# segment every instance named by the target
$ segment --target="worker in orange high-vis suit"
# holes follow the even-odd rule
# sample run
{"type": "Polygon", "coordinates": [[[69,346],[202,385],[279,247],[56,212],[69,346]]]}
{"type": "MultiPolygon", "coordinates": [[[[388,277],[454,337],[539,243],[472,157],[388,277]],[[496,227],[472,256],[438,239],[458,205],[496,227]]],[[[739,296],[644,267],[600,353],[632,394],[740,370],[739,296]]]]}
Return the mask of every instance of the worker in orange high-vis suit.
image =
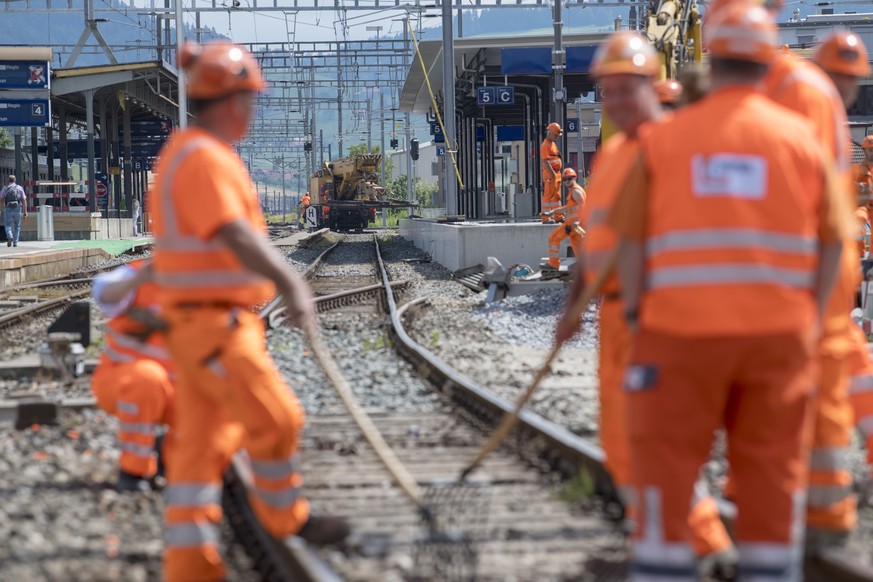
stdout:
{"type": "MultiPolygon", "coordinates": [[[[580,212],[580,221],[587,231],[580,256],[582,269],[577,272],[570,294],[569,305],[581,294],[584,286],[593,284],[616,247],[617,237],[605,220],[626,175],[638,157],[639,134],[662,117],[660,102],[664,96],[653,79],[660,71],[660,61],[654,49],[644,37],[635,32],[621,32],[613,35],[597,50],[591,72],[604,90],[604,109],[620,132],[606,140],[596,157],[589,184],[587,202],[580,212]]],[[[627,398],[622,386],[631,346],[630,333],[623,316],[617,276],[611,274],[602,288],[599,314],[600,342],[598,371],[600,406],[599,432],[601,445],[606,453],[606,464],[625,507],[626,518],[632,522],[635,511],[631,480],[630,430],[627,420],[627,398]]],[[[716,569],[729,569],[735,558],[731,540],[720,520],[716,503],[701,484],[696,490],[697,494],[688,517],[695,554],[700,558],[698,569],[702,575],[710,574],[716,569]]],[[[578,328],[580,322],[571,320],[566,313],[557,326],[556,340],[568,340],[578,328]]]]}
{"type": "Polygon", "coordinates": [[[543,185],[542,206],[542,223],[549,223],[560,222],[564,217],[555,211],[560,208],[562,201],[561,179],[562,161],[556,140],[562,135],[562,127],[558,124],[553,122],[548,125],[545,137],[540,147],[540,154],[543,185]]]}
{"type": "Polygon", "coordinates": [[[105,335],[105,347],[92,378],[92,389],[101,408],[119,418],[120,473],[116,488],[121,491],[146,491],[151,489],[150,482],[158,473],[163,444],[162,427],[172,425],[174,390],[170,358],[160,334],[150,323],[156,322],[156,287],[152,281],[152,265],[144,261],[135,261],[94,278],[92,297],[110,318],[105,335]]]}
{"type": "Polygon", "coordinates": [[[864,156],[864,160],[854,166],[853,177],[853,181],[856,185],[858,200],[858,206],[863,206],[869,208],[873,207],[873,135],[867,135],[862,141],[861,145],[864,156]]]}
{"type": "MultiPolygon", "coordinates": [[[[860,419],[873,413],[873,407],[863,398],[851,398],[850,393],[854,376],[865,373],[865,366],[857,363],[870,358],[867,342],[847,313],[855,306],[855,297],[860,284],[857,248],[862,257],[867,250],[859,248],[866,240],[866,219],[861,226],[857,226],[844,254],[843,268],[829,310],[822,343],[820,367],[822,375],[817,408],[816,429],[811,460],[808,524],[808,548],[815,553],[832,546],[845,544],[857,521],[856,500],[853,490],[851,467],[848,462],[856,416],[860,419]]],[[[834,154],[849,204],[854,206],[858,203],[852,179],[850,140],[845,112],[857,100],[859,80],[870,73],[866,48],[858,36],[847,31],[835,31],[816,48],[813,59],[834,85],[830,93],[839,113],[837,135],[838,151],[834,154]]]]}
{"type": "Polygon", "coordinates": [[[217,547],[221,509],[222,475],[232,455],[244,444],[251,462],[253,482],[249,500],[265,529],[278,539],[294,533],[313,543],[331,543],[345,538],[349,527],[339,518],[313,516],[301,489],[303,479],[297,454],[304,422],[304,410],[267,353],[263,323],[251,308],[272,298],[276,289],[285,297],[289,319],[311,334],[317,331],[310,289],[268,243],[253,183],[232,144],[245,136],[253,116],[257,93],[266,86],[255,58],[245,49],[227,41],[202,44],[186,44],[178,58],[187,75],[188,95],[197,123],[174,134],[161,151],[152,198],[155,228],[154,271],[167,328],[166,343],[178,372],[176,399],[176,430],[167,464],[168,485],[165,491],[165,578],[170,582],[224,580],[225,572],[217,547]]]}
{"type": "Polygon", "coordinates": [[[561,176],[563,184],[567,188],[568,196],[567,204],[557,209],[549,215],[558,214],[564,217],[563,224],[555,228],[549,235],[548,264],[549,268],[559,270],[561,265],[560,254],[561,243],[568,238],[574,251],[574,256],[578,257],[582,237],[584,233],[578,223],[578,211],[585,203],[586,194],[584,189],[578,184],[576,171],[572,168],[565,168],[561,176]]]}
{"type": "Polygon", "coordinates": [[[761,95],[757,89],[775,55],[778,36],[773,18],[762,7],[739,1],[710,14],[703,31],[710,58],[713,92],[693,106],[679,111],[639,137],[640,155],[630,169],[609,220],[620,236],[618,269],[626,319],[634,338],[624,384],[628,400],[633,485],[638,505],[638,525],[632,549],[632,580],[695,580],[687,517],[699,468],[709,457],[714,432],[724,426],[738,512],[734,528],[740,577],[757,580],[793,580],[800,579],[801,541],[812,426],[814,338],[837,275],[843,243],[851,229],[850,214],[833,172],[807,122],[761,95]]]}

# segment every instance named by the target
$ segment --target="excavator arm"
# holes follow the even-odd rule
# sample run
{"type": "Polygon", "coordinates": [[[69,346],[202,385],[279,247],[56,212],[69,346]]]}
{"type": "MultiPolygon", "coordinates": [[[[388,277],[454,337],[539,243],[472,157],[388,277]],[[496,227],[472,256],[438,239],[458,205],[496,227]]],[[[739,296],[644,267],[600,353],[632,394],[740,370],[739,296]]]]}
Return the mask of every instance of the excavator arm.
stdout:
{"type": "Polygon", "coordinates": [[[702,58],[701,19],[696,1],[670,0],[653,0],[649,5],[646,34],[660,55],[662,64],[661,79],[675,79],[683,65],[690,62],[700,62],[702,58]]]}

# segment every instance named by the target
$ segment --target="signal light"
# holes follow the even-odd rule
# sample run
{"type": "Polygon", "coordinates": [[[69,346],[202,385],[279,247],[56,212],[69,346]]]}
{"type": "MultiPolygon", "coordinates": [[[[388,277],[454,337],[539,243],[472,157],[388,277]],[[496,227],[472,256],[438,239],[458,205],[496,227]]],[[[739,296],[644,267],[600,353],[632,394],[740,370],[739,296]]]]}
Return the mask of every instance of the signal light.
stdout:
{"type": "Polygon", "coordinates": [[[419,143],[418,139],[414,138],[410,142],[410,155],[412,160],[419,160],[419,143]]]}

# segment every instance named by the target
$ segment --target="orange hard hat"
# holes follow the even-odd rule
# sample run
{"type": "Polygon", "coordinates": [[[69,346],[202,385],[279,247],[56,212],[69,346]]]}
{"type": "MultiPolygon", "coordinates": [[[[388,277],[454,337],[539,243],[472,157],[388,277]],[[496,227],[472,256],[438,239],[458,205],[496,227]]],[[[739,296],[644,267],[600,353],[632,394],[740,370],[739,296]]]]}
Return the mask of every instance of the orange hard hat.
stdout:
{"type": "Polygon", "coordinates": [[[562,179],[573,178],[577,178],[577,174],[575,170],[572,168],[567,167],[569,168],[564,169],[562,173],[562,179]]]}
{"type": "Polygon", "coordinates": [[[187,75],[187,89],[189,98],[203,100],[217,99],[237,92],[250,91],[259,91],[265,88],[266,84],[256,60],[248,50],[228,41],[218,41],[200,44],[188,41],[183,47],[178,60],[187,75]]]}
{"type": "Polygon", "coordinates": [[[817,47],[812,60],[827,72],[857,77],[865,77],[870,74],[870,67],[868,61],[868,52],[862,40],[856,34],[846,31],[835,31],[817,47]]]}
{"type": "Polygon", "coordinates": [[[754,2],[739,1],[730,3],[712,12],[704,27],[704,45],[712,57],[768,64],[775,58],[778,40],[778,33],[773,18],[767,10],[754,2]]]}
{"type": "Polygon", "coordinates": [[[561,126],[557,123],[555,122],[551,122],[547,127],[547,131],[550,132],[556,133],[556,134],[560,135],[562,134],[562,130],[561,126]]]}
{"type": "Polygon", "coordinates": [[[682,93],[683,87],[678,81],[671,79],[661,80],[655,83],[655,88],[660,102],[664,104],[672,104],[677,103],[682,93]]]}
{"type": "Polygon", "coordinates": [[[637,32],[627,31],[620,31],[612,34],[599,46],[594,56],[590,70],[591,74],[596,78],[612,75],[623,74],[630,74],[646,76],[655,76],[659,74],[661,69],[659,57],[653,47],[645,37],[637,32]]]}
{"type": "Polygon", "coordinates": [[[861,148],[868,149],[873,148],[873,135],[867,135],[863,140],[861,144],[861,148]]]}
{"type": "MultiPolygon", "coordinates": [[[[768,10],[779,12],[785,5],[785,0],[739,0],[740,1],[745,1],[753,5],[759,5],[768,10]]],[[[737,3],[738,0],[715,0],[709,3],[708,10],[708,14],[712,15],[719,10],[731,4],[737,3]]]]}

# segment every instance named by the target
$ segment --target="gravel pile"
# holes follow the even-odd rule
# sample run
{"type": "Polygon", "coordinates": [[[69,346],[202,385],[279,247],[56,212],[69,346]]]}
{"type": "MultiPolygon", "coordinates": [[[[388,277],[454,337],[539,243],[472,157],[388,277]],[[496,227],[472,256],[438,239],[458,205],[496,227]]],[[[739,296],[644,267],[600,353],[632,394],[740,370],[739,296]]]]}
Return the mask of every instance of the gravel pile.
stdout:
{"type": "MultiPolygon", "coordinates": [[[[117,474],[116,420],[99,411],[63,412],[58,426],[39,426],[21,431],[3,430],[0,434],[0,494],[4,501],[0,508],[0,580],[74,581],[91,582],[109,581],[142,582],[160,579],[162,545],[162,498],[159,492],[118,493],[111,489],[117,474]]],[[[251,573],[251,562],[235,547],[225,551],[230,580],[253,582],[260,579],[251,573]]],[[[222,543],[224,549],[228,547],[229,531],[224,531],[222,543]]]]}
{"type": "MultiPolygon", "coordinates": [[[[451,279],[451,273],[436,263],[408,262],[406,258],[427,259],[424,253],[398,236],[385,241],[383,256],[393,279],[412,279],[416,281],[406,295],[410,299],[423,296],[430,297],[426,306],[416,310],[415,317],[407,317],[406,329],[414,339],[473,380],[503,397],[514,400],[526,387],[544,361],[552,343],[555,324],[564,307],[566,291],[562,289],[544,290],[532,295],[513,297],[489,305],[485,305],[485,293],[475,293],[451,279]]],[[[553,370],[533,397],[531,405],[534,411],[578,434],[596,438],[598,409],[596,373],[597,357],[596,307],[592,306],[584,315],[583,332],[563,349],[553,366],[553,370]]]]}

